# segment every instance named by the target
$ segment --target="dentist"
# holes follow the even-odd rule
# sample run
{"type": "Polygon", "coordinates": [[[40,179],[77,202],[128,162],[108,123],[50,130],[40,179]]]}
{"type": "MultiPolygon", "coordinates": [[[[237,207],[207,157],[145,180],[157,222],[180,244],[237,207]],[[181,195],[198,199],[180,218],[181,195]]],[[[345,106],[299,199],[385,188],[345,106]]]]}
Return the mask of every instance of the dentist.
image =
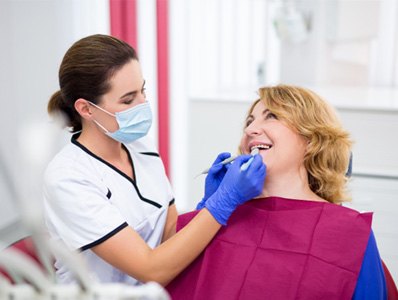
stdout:
{"type": "MultiPolygon", "coordinates": [[[[176,234],[175,229],[177,214],[172,191],[159,155],[146,137],[152,121],[151,109],[145,95],[145,84],[135,50],[122,41],[108,35],[92,35],[78,41],[66,52],[59,70],[60,89],[49,99],[48,112],[52,115],[63,115],[67,126],[73,135],[70,142],[50,162],[44,175],[44,209],[46,225],[51,238],[62,241],[72,250],[79,250],[84,257],[91,273],[101,282],[121,282],[135,284],[153,280],[165,286],[194,260],[202,251],[237,207],[260,193],[263,187],[266,170],[260,156],[256,154],[248,170],[241,170],[241,166],[250,159],[252,155],[241,155],[232,165],[220,167],[222,155],[217,158],[206,179],[205,208],[182,230],[176,234]]],[[[74,281],[73,275],[60,260],[56,258],[55,267],[59,282],[66,283],[74,281]]]]}

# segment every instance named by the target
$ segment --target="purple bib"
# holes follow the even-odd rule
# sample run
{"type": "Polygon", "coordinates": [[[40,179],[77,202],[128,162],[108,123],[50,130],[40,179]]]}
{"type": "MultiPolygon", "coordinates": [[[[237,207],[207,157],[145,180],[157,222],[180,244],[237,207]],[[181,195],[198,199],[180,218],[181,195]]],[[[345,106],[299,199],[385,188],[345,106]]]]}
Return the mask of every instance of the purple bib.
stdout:
{"type": "MultiPolygon", "coordinates": [[[[371,229],[372,213],[359,213],[354,210],[330,203],[287,199],[275,197],[251,200],[240,207],[232,214],[227,226],[222,228],[203,253],[166,288],[174,300],[185,299],[193,300],[256,299],[351,299],[354,291],[371,229]]],[[[199,211],[195,211],[179,216],[177,230],[185,226],[199,211]]]]}

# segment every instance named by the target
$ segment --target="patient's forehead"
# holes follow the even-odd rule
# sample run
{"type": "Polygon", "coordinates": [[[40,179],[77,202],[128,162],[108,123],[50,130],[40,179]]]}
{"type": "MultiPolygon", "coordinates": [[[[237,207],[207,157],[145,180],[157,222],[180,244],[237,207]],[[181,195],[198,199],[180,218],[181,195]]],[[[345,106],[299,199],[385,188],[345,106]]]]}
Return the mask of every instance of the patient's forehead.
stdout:
{"type": "Polygon", "coordinates": [[[261,115],[267,112],[269,110],[264,102],[265,101],[260,101],[254,105],[250,114],[254,116],[255,115],[261,115]]]}

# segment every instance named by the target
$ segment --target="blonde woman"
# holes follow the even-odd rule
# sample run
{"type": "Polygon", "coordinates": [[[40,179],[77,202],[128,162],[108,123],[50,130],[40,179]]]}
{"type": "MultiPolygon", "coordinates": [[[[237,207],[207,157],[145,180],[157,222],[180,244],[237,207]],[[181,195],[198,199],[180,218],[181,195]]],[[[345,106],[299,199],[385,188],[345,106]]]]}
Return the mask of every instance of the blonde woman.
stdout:
{"type": "MultiPolygon", "coordinates": [[[[250,107],[240,145],[241,153],[249,153],[256,147],[268,169],[261,195],[237,209],[231,217],[228,228],[222,229],[200,257],[173,282],[167,287],[174,299],[386,299],[386,288],[382,265],[371,226],[372,214],[363,214],[342,206],[343,202],[349,200],[346,190],[346,173],[350,158],[351,142],[348,132],[343,129],[333,109],[316,94],[309,90],[295,86],[280,85],[259,89],[259,98],[250,107]]],[[[199,211],[195,211],[179,217],[178,229],[182,227],[199,211]]]]}

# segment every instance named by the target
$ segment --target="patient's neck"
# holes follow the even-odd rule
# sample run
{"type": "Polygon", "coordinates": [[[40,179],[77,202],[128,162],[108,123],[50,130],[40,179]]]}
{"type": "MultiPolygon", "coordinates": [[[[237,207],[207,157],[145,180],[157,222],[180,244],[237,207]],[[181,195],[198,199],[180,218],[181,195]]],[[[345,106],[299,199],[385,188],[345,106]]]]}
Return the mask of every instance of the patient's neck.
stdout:
{"type": "Polygon", "coordinates": [[[303,174],[291,173],[277,176],[267,175],[264,186],[263,191],[260,197],[266,197],[275,196],[285,198],[302,200],[321,201],[327,201],[323,199],[313,192],[309,187],[308,178],[307,174],[303,174]]]}

